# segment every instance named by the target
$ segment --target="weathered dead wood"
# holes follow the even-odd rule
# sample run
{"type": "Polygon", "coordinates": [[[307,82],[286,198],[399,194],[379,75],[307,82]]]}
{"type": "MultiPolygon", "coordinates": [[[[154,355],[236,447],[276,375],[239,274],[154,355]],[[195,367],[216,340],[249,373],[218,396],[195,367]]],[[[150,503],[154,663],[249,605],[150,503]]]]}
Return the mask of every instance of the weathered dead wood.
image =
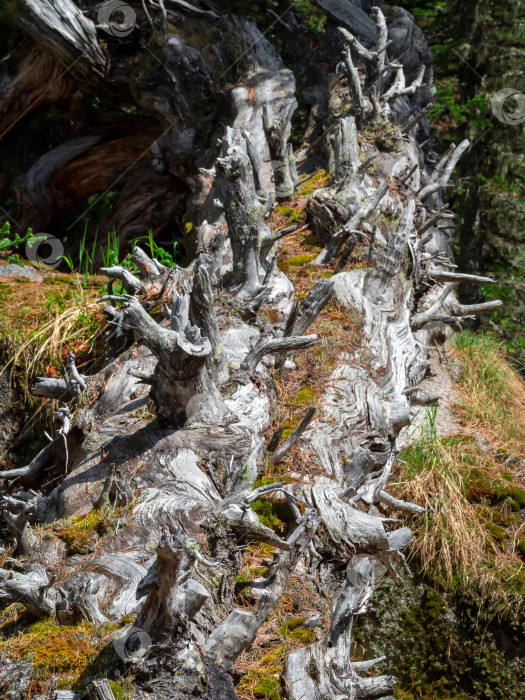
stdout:
{"type": "Polygon", "coordinates": [[[35,384],[31,387],[30,391],[33,396],[41,398],[45,398],[68,402],[77,396],[77,393],[72,385],[64,379],[60,379],[48,377],[37,377],[35,384]]]}
{"type": "Polygon", "coordinates": [[[74,80],[69,72],[65,72],[62,64],[47,49],[28,38],[21,43],[13,52],[0,61],[0,70],[2,77],[2,98],[0,102],[0,141],[12,131],[24,118],[46,105],[62,102],[70,98],[74,88],[74,80]]]}
{"type": "Polygon", "coordinates": [[[433,108],[433,103],[428,103],[427,105],[411,118],[407,122],[401,129],[401,133],[407,133],[419,123],[429,112],[433,108]]]}
{"type": "Polygon", "coordinates": [[[344,62],[353,109],[358,119],[386,121],[390,114],[389,105],[399,98],[415,94],[423,84],[423,80],[427,66],[421,65],[418,75],[408,87],[406,83],[403,65],[392,62],[386,65],[386,53],[389,45],[387,24],[384,15],[379,7],[373,7],[373,13],[377,28],[377,37],[375,50],[366,49],[350,31],[340,27],[339,30],[345,43],[344,62]],[[351,49],[363,60],[367,74],[367,84],[364,93],[361,88],[359,76],[352,59],[351,49]],[[384,73],[395,70],[394,78],[389,88],[383,92],[383,83],[384,73]]]}
{"type": "Polygon", "coordinates": [[[36,41],[45,45],[67,69],[73,69],[76,73],[80,73],[86,78],[98,84],[100,78],[104,76],[107,68],[107,57],[98,43],[94,25],[71,0],[21,0],[19,15],[19,22],[36,41]]]}
{"type": "Polygon", "coordinates": [[[38,543],[38,538],[30,527],[30,523],[39,522],[43,522],[46,508],[46,499],[31,489],[27,492],[19,492],[11,496],[3,496],[0,502],[0,510],[11,534],[17,543],[17,549],[20,554],[25,555],[30,555],[33,549],[38,543]]]}
{"type": "Polygon", "coordinates": [[[423,201],[431,195],[445,188],[448,184],[448,182],[457,163],[470,146],[469,140],[465,139],[457,146],[452,145],[449,150],[437,165],[429,181],[418,193],[419,198],[423,201]]]}
{"type": "Polygon", "coordinates": [[[354,117],[350,116],[336,120],[334,133],[327,136],[327,145],[333,150],[335,163],[334,180],[333,186],[316,191],[308,198],[307,211],[312,219],[313,226],[316,232],[321,238],[330,240],[334,230],[338,231],[342,224],[346,223],[369,195],[363,185],[364,170],[360,168],[361,164],[357,136],[357,129],[354,117]]]}
{"type": "Polygon", "coordinates": [[[454,289],[454,285],[450,285],[444,289],[433,304],[421,314],[415,314],[411,320],[411,327],[415,329],[423,327],[427,321],[433,318],[445,302],[454,289]]]}
{"type": "Polygon", "coordinates": [[[378,500],[393,509],[403,511],[412,514],[421,514],[425,512],[425,508],[396,498],[381,489],[376,494],[378,500]]]}
{"type": "Polygon", "coordinates": [[[434,234],[429,229],[443,219],[448,220],[452,222],[455,218],[452,212],[448,211],[449,204],[446,204],[433,213],[426,219],[424,225],[417,231],[421,239],[420,244],[422,247],[432,239],[434,234]]]}
{"type": "Polygon", "coordinates": [[[352,58],[350,46],[347,46],[343,57],[345,69],[352,105],[352,109],[357,119],[359,120],[365,111],[365,108],[359,75],[352,58]]]}
{"type": "Polygon", "coordinates": [[[288,551],[291,548],[287,541],[278,537],[272,529],[262,524],[253,510],[249,507],[249,503],[244,501],[239,502],[231,502],[228,498],[224,503],[219,505],[216,511],[224,523],[235,532],[236,536],[242,541],[253,541],[266,543],[279,549],[288,551]]]}
{"type": "Polygon", "coordinates": [[[117,279],[121,281],[126,292],[131,295],[140,291],[143,287],[142,282],[128,270],[119,266],[113,266],[108,268],[102,267],[99,271],[104,275],[113,279],[117,279]]]}
{"type": "MultiPolygon", "coordinates": [[[[328,280],[325,278],[321,278],[309,293],[304,301],[295,304],[287,320],[284,333],[284,337],[289,337],[302,336],[329,302],[333,294],[333,280],[328,280]]],[[[279,374],[283,371],[286,359],[287,353],[283,352],[279,357],[276,364],[276,369],[279,374]]]]}
{"type": "Polygon", "coordinates": [[[78,371],[75,362],[75,356],[72,351],[67,354],[66,362],[67,370],[71,376],[71,380],[78,396],[83,391],[87,390],[87,385],[84,378],[78,371]]]}
{"type": "Polygon", "coordinates": [[[269,251],[264,249],[264,240],[271,238],[271,232],[264,221],[265,207],[258,197],[253,165],[248,153],[246,141],[239,130],[227,127],[222,143],[222,157],[217,160],[217,181],[228,227],[228,235],[231,243],[233,258],[233,282],[242,284],[240,292],[241,296],[248,298],[253,297],[259,292],[269,264],[266,256],[269,251]]]}
{"type": "Polygon", "coordinates": [[[416,387],[417,391],[410,396],[411,403],[419,405],[427,405],[432,404],[438,402],[441,396],[440,392],[436,391],[429,391],[421,390],[416,387]]]}
{"type": "Polygon", "coordinates": [[[289,199],[293,194],[296,177],[295,173],[293,147],[289,142],[291,127],[291,120],[293,113],[297,107],[297,102],[294,95],[290,94],[284,108],[276,115],[272,115],[267,103],[263,107],[263,126],[266,134],[272,160],[273,175],[275,190],[275,198],[279,201],[289,199]]]}
{"type": "Polygon", "coordinates": [[[415,209],[415,201],[410,199],[404,211],[397,230],[385,249],[380,254],[376,260],[375,266],[369,271],[365,278],[364,287],[364,293],[368,299],[373,303],[377,303],[388,288],[392,279],[396,273],[407,248],[408,238],[412,228],[415,209]]]}
{"type": "Polygon", "coordinates": [[[158,261],[148,256],[139,246],[135,246],[132,258],[132,260],[137,266],[146,280],[151,280],[164,275],[169,272],[169,268],[163,265],[158,261]]]}
{"type": "Polygon", "coordinates": [[[464,317],[475,317],[477,314],[489,312],[503,306],[503,302],[499,300],[470,305],[462,305],[455,302],[451,302],[447,304],[447,308],[442,313],[438,313],[439,308],[444,304],[446,297],[453,288],[448,288],[445,292],[432,307],[424,313],[416,315],[411,319],[411,327],[415,330],[430,330],[445,325],[457,325],[464,317]]]}
{"type": "Polygon", "coordinates": [[[212,351],[207,359],[207,366],[212,380],[217,383],[223,376],[224,360],[218,322],[214,307],[214,300],[210,274],[208,269],[204,264],[196,265],[193,281],[193,288],[191,296],[190,313],[192,320],[196,326],[200,327],[205,337],[209,339],[212,351]]]}
{"type": "Polygon", "coordinates": [[[291,329],[287,334],[291,336],[298,336],[303,335],[328,303],[332,297],[334,285],[333,281],[322,277],[315,285],[304,300],[299,304],[295,318],[291,329]]]}
{"type": "MultiPolygon", "coordinates": [[[[184,596],[179,587],[179,579],[184,568],[188,568],[190,562],[187,553],[178,538],[171,535],[166,529],[160,543],[156,550],[157,558],[155,566],[140,584],[138,589],[142,595],[148,594],[135,623],[138,628],[142,629],[161,641],[177,631],[182,632],[186,624],[184,617],[184,596]]],[[[205,595],[202,603],[207,599],[208,595],[204,588],[205,595]]]]}
{"type": "Polygon", "coordinates": [[[115,582],[116,596],[111,599],[111,603],[106,610],[108,617],[112,620],[118,620],[127,615],[138,613],[144,598],[138,592],[140,583],[147,574],[147,570],[131,558],[122,553],[113,553],[102,555],[93,561],[89,561],[89,570],[104,576],[110,581],[115,582]]]}
{"type": "Polygon", "coordinates": [[[48,467],[48,471],[61,466],[66,474],[68,463],[67,437],[70,427],[69,410],[66,406],[62,406],[54,414],[60,426],[56,433],[56,437],[38,453],[38,454],[27,466],[0,472],[0,478],[11,480],[17,478],[32,478],[41,472],[44,468],[48,467]]]}
{"type": "Polygon", "coordinates": [[[234,610],[223,623],[217,626],[209,636],[203,648],[204,655],[209,660],[224,670],[228,670],[237,658],[254,640],[259,628],[284,592],[289,578],[299,560],[304,554],[316,531],[319,523],[315,511],[309,510],[305,514],[300,522],[288,540],[290,547],[289,551],[283,552],[270,567],[267,585],[254,612],[241,609],[234,610]]]}
{"type": "Polygon", "coordinates": [[[121,297],[110,297],[116,301],[125,301],[123,312],[125,321],[132,330],[137,341],[141,342],[151,350],[159,362],[155,369],[152,381],[151,395],[161,416],[175,421],[186,418],[188,403],[195,397],[199,405],[194,407],[193,415],[200,406],[203,419],[211,420],[225,412],[221,399],[215,387],[211,382],[205,368],[206,358],[213,352],[209,338],[202,337],[200,328],[188,324],[189,298],[188,294],[180,295],[173,290],[172,313],[172,326],[175,330],[164,329],[150,317],[136,297],[125,295],[121,297]]]}
{"type": "Polygon", "coordinates": [[[87,692],[89,700],[116,700],[107,679],[90,679],[86,681],[87,692]]]}
{"type": "Polygon", "coordinates": [[[293,492],[298,495],[316,510],[333,553],[334,549],[342,562],[348,561],[349,557],[358,552],[375,552],[389,548],[386,532],[381,518],[370,515],[342,500],[340,488],[317,484],[308,489],[300,487],[294,488],[293,492]]]}
{"type": "Polygon", "coordinates": [[[449,282],[457,284],[462,283],[485,284],[493,284],[497,282],[493,278],[476,275],[450,272],[433,268],[429,268],[427,275],[439,282],[449,282]]]}
{"type": "Polygon", "coordinates": [[[383,182],[379,186],[369,198],[359,208],[349,221],[339,230],[332,235],[326,247],[319,255],[316,259],[314,263],[321,265],[325,264],[335,257],[340,249],[351,233],[359,227],[374,211],[388,191],[389,187],[387,182],[383,182]]]}
{"type": "Polygon", "coordinates": [[[308,427],[316,411],[316,407],[310,407],[304,417],[299,424],[281,446],[274,453],[270,455],[273,464],[279,464],[300,438],[308,427]]]}
{"type": "Polygon", "coordinates": [[[484,302],[477,304],[467,305],[463,305],[455,303],[450,305],[451,310],[454,315],[460,317],[474,315],[491,311],[503,306],[503,302],[499,300],[493,300],[495,301],[484,302]]]}
{"type": "MultiPolygon", "coordinates": [[[[402,549],[412,541],[409,528],[390,531],[396,521],[380,516],[385,507],[415,514],[422,510],[388,495],[387,481],[396,456],[398,431],[409,419],[409,396],[404,389],[420,380],[428,365],[424,332],[415,340],[411,323],[414,301],[427,308],[424,266],[449,269],[444,259],[431,253],[425,259],[412,231],[413,202],[406,205],[397,233],[368,225],[364,235],[358,228],[381,209],[386,221],[397,219],[411,188],[404,188],[401,198],[387,197],[388,183],[404,184],[422,159],[414,139],[398,140],[399,155],[367,154],[361,164],[355,119],[339,119],[332,142],[336,169],[333,186],[315,194],[310,201],[315,216],[327,210],[325,220],[340,237],[330,259],[357,234],[363,238],[377,234],[377,248],[390,242],[378,257],[375,268],[355,270],[321,281],[289,315],[289,305],[282,305],[284,276],[276,268],[276,244],[287,230],[270,232],[265,219],[283,182],[287,192],[294,177],[287,138],[293,99],[286,98],[277,120],[270,116],[271,100],[262,114],[261,92],[247,90],[240,112],[253,112],[260,139],[229,126],[223,141],[222,157],[213,169],[194,176],[191,163],[181,164],[168,138],[192,141],[185,124],[151,148],[154,169],[167,174],[166,197],[173,172],[185,177],[192,189],[206,184],[202,211],[209,221],[197,230],[197,261],[186,269],[169,270],[139,249],[134,251],[144,282],[117,272],[133,294],[145,288],[148,302],[124,295],[121,299],[110,293],[107,299],[126,306],[108,310],[116,360],[88,382],[88,400],[74,417],[86,437],[74,469],[49,497],[48,520],[117,502],[119,478],[129,497],[138,494],[132,515],[124,513],[121,531],[100,539],[103,552],[94,560],[78,556],[88,580],[85,595],[73,576],[57,612],[64,622],[79,617],[102,621],[100,608],[115,620],[140,610],[137,622],[159,643],[150,659],[142,658],[177,699],[200,693],[183,686],[192,672],[200,677],[221,670],[222,690],[208,689],[211,698],[233,697],[234,692],[225,672],[256,635],[258,628],[285,590],[290,572],[302,558],[306,571],[320,563],[334,579],[351,559],[333,610],[330,636],[307,649],[298,651],[287,675],[298,678],[299,690],[292,685],[291,697],[370,698],[391,694],[391,677],[359,679],[378,660],[359,664],[349,662],[353,616],[362,613],[373,586],[372,565],[363,552],[384,562],[390,573],[397,578],[396,562],[403,564],[402,549]],[[292,340],[299,343],[310,342],[302,336],[336,290],[338,304],[353,310],[360,321],[354,335],[359,336],[358,348],[352,342],[337,357],[314,424],[312,411],[278,451],[279,433],[269,443],[277,461],[294,440],[297,449],[323,471],[293,485],[273,484],[253,490],[255,479],[261,475],[263,434],[272,425],[277,388],[269,371],[253,375],[265,353],[275,352],[284,357],[292,340]],[[266,580],[258,583],[263,594],[256,610],[232,610],[233,593],[227,586],[242,562],[241,540],[264,541],[279,549],[266,580]],[[273,493],[286,500],[299,526],[287,541],[262,524],[250,506],[254,499],[273,493]],[[261,315],[255,316],[263,302],[271,317],[278,312],[277,329],[288,314],[283,338],[261,337],[261,315]],[[135,409],[148,407],[143,384],[151,384],[159,415],[170,421],[165,430],[135,409]],[[171,311],[158,323],[148,315],[149,301],[172,301],[171,311]],[[212,531],[219,541],[211,562],[199,543],[212,531]],[[377,189],[366,169],[373,157],[385,180],[377,189]],[[278,180],[280,163],[273,163],[275,189],[268,182],[269,158],[286,162],[283,180],[278,180]],[[158,543],[162,526],[178,520],[182,528],[158,543]],[[223,367],[234,367],[221,399],[223,367]],[[217,211],[223,204],[230,242],[223,240],[224,223],[217,211]],[[138,345],[119,357],[132,332],[138,345]],[[233,257],[233,275],[225,278],[226,291],[221,295],[222,279],[233,257]],[[210,595],[219,602],[211,612],[202,607],[210,595]],[[227,282],[241,285],[233,304],[227,282]],[[157,561],[148,561],[152,546],[157,548],[157,561]],[[189,576],[202,575],[205,586],[189,576]],[[299,506],[308,508],[302,521],[299,506]]],[[[381,11],[375,11],[378,26],[376,51],[369,51],[359,43],[347,46],[348,70],[356,117],[387,118],[392,100],[403,98],[394,108],[407,109],[408,97],[422,82],[424,66],[412,86],[407,87],[401,66],[387,63],[388,29],[381,11]],[[351,49],[366,63],[367,80],[362,90],[351,49]]],[[[150,7],[144,3],[146,23],[166,34],[166,18],[171,18],[162,1],[150,7]]],[[[76,397],[85,379],[70,372],[63,381],[76,397]]],[[[185,97],[184,77],[172,70],[181,106],[185,97]]],[[[25,502],[9,511],[25,526],[25,502]]],[[[172,93],[149,98],[169,109],[172,93]]],[[[202,60],[184,44],[189,66],[202,60]]],[[[116,72],[124,75],[127,60],[119,55],[116,72]]],[[[267,69],[254,68],[257,80],[267,69]]],[[[425,203],[417,214],[425,221],[425,203]]],[[[446,178],[449,160],[439,177],[446,178]]]]}
{"type": "Polygon", "coordinates": [[[198,265],[205,264],[208,270],[212,287],[215,291],[221,284],[221,269],[223,261],[223,256],[224,234],[220,226],[211,224],[205,221],[198,228],[196,232],[196,251],[198,258],[198,265]]]}
{"type": "MultiPolygon", "coordinates": [[[[395,68],[396,73],[392,84],[388,90],[381,96],[382,101],[387,102],[393,102],[400,97],[407,95],[412,95],[422,86],[426,68],[424,65],[421,66],[418,75],[412,83],[408,86],[406,86],[404,70],[402,65],[396,65],[395,68]]],[[[390,64],[389,68],[393,67],[393,64],[390,64]]]]}
{"type": "Polygon", "coordinates": [[[85,379],[78,371],[76,367],[74,353],[70,352],[66,359],[67,370],[63,367],[63,378],[59,379],[48,377],[38,377],[35,383],[30,390],[33,395],[42,398],[48,398],[62,401],[67,403],[74,398],[78,398],[82,392],[88,388],[85,379]]]}
{"type": "Polygon", "coordinates": [[[317,340],[317,335],[314,334],[305,336],[265,339],[261,339],[245,358],[240,368],[245,371],[250,375],[254,372],[258,364],[265,355],[283,351],[302,349],[309,347],[317,340]]]}
{"type": "Polygon", "coordinates": [[[0,568],[0,604],[3,609],[13,603],[22,603],[29,613],[37,617],[49,616],[54,611],[57,594],[49,582],[44,567],[40,564],[32,564],[27,566],[24,574],[0,568]]]}
{"type": "Polygon", "coordinates": [[[351,116],[337,120],[335,134],[329,138],[333,147],[335,160],[334,181],[341,189],[359,174],[362,163],[359,158],[359,148],[357,136],[357,129],[355,121],[351,116]]]}
{"type": "Polygon", "coordinates": [[[325,697],[370,698],[380,697],[392,691],[395,680],[391,675],[375,678],[359,678],[357,672],[369,669],[350,663],[352,629],[354,617],[365,612],[367,603],[373,592],[374,582],[374,572],[372,562],[366,557],[353,566],[349,564],[345,581],[342,588],[334,602],[331,626],[327,637],[322,641],[294,652],[287,658],[284,675],[289,695],[295,700],[319,700],[325,697]]]}
{"type": "Polygon", "coordinates": [[[90,575],[75,584],[69,593],[56,603],[56,613],[58,621],[62,625],[74,625],[83,620],[96,624],[106,623],[110,620],[100,611],[98,601],[98,591],[105,580],[104,576],[94,577],[90,575]]]}

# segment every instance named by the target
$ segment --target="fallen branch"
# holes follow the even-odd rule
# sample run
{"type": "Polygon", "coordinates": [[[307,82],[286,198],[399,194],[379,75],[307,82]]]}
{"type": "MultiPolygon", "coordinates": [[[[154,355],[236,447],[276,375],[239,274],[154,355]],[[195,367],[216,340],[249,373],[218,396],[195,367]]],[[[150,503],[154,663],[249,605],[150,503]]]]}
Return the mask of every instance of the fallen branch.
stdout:
{"type": "Polygon", "coordinates": [[[302,349],[309,347],[317,340],[318,335],[309,335],[307,336],[280,338],[275,338],[259,341],[246,357],[241,365],[241,370],[246,371],[249,375],[253,374],[258,364],[264,356],[275,352],[302,349]]]}
{"type": "Polygon", "coordinates": [[[316,411],[316,407],[310,407],[298,426],[294,430],[281,446],[281,447],[274,452],[270,457],[273,464],[279,464],[296,443],[307,428],[311,421],[316,411]]]}
{"type": "Polygon", "coordinates": [[[304,554],[316,531],[319,524],[315,511],[308,510],[288,540],[289,550],[281,553],[275,562],[271,565],[268,573],[267,584],[259,601],[257,608],[254,612],[241,609],[234,609],[223,623],[216,627],[205,642],[203,649],[204,654],[207,659],[227,672],[238,657],[254,640],[258,630],[283,594],[286,588],[288,580],[299,560],[304,554]]]}

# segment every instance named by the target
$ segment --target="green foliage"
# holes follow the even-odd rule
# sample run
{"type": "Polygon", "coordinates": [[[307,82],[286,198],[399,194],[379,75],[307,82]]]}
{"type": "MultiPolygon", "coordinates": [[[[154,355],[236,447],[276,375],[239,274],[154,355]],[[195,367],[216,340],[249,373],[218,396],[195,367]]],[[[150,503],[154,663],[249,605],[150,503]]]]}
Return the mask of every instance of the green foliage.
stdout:
{"type": "Polygon", "coordinates": [[[501,0],[497,2],[474,2],[463,5],[449,1],[434,3],[429,0],[403,0],[399,3],[414,14],[417,24],[423,29],[434,58],[434,73],[437,90],[434,107],[429,117],[437,145],[435,151],[442,154],[450,144],[467,137],[473,146],[455,169],[454,178],[457,185],[448,196],[459,223],[456,233],[459,263],[465,270],[488,275],[498,280],[498,284],[484,287],[483,291],[488,300],[503,298],[506,306],[480,318],[483,327],[497,333],[506,343],[507,348],[516,358],[525,359],[524,293],[525,269],[523,258],[525,211],[523,196],[525,185],[525,141],[523,128],[503,124],[491,113],[490,104],[493,95],[503,88],[512,87],[521,92],[525,92],[523,13],[515,0],[501,0]],[[493,47],[498,47],[496,60],[493,47]]]}
{"type": "Polygon", "coordinates": [[[306,644],[312,644],[315,640],[315,632],[313,629],[309,629],[302,626],[306,619],[303,617],[299,617],[286,622],[279,630],[279,632],[284,639],[296,641],[306,644]]]}
{"type": "Polygon", "coordinates": [[[107,246],[105,250],[102,250],[103,264],[104,267],[110,267],[119,265],[120,256],[119,251],[120,247],[119,240],[114,228],[113,231],[107,233],[107,246]]]}
{"type": "MultiPolygon", "coordinates": [[[[7,252],[10,252],[20,246],[31,244],[44,239],[43,237],[35,237],[31,228],[30,227],[22,237],[17,233],[13,236],[11,233],[10,223],[6,221],[0,228],[0,258],[7,252]]],[[[11,256],[7,259],[11,260],[11,256]]]]}
{"type": "Polygon", "coordinates": [[[319,398],[315,392],[309,387],[303,387],[291,400],[291,404],[296,407],[309,406],[318,402],[319,398]]]}
{"type": "Polygon", "coordinates": [[[69,555],[76,554],[85,554],[94,550],[99,536],[102,536],[110,530],[111,524],[107,508],[102,508],[94,510],[86,516],[77,516],[72,518],[70,523],[58,528],[56,532],[57,536],[67,544],[69,555]]]}
{"type": "Polygon", "coordinates": [[[271,9],[279,16],[284,15],[288,10],[292,10],[297,17],[305,24],[313,30],[319,31],[323,28],[326,18],[324,13],[316,4],[313,0],[228,0],[227,5],[227,11],[236,14],[253,17],[256,21],[259,20],[262,24],[266,18],[267,9],[271,9]]]}
{"type": "MultiPolygon", "coordinates": [[[[120,265],[128,269],[134,273],[138,273],[138,269],[128,256],[121,260],[120,242],[115,229],[108,231],[106,245],[99,244],[97,232],[91,245],[87,245],[87,225],[86,223],[80,245],[78,259],[78,271],[83,277],[84,285],[96,271],[94,267],[95,259],[98,249],[103,261],[103,267],[108,267],[120,265]]],[[[176,260],[178,256],[178,243],[173,243],[173,254],[167,251],[156,243],[153,237],[153,232],[150,228],[147,236],[139,237],[131,241],[132,252],[137,245],[146,243],[149,255],[167,267],[172,268],[176,266],[176,260]]],[[[63,256],[71,272],[75,268],[71,256],[63,256]]]]}
{"type": "Polygon", "coordinates": [[[176,261],[178,257],[178,242],[173,242],[173,254],[167,251],[156,243],[153,237],[153,230],[149,228],[148,236],[143,236],[132,240],[131,245],[133,250],[135,249],[136,245],[145,241],[149,249],[149,255],[154,258],[163,265],[167,267],[172,268],[176,266],[176,261]]]}
{"type": "Polygon", "coordinates": [[[260,660],[256,669],[249,672],[242,678],[236,688],[237,692],[240,697],[253,696],[257,698],[264,698],[267,700],[280,700],[283,696],[281,692],[280,677],[283,669],[283,665],[285,646],[281,644],[265,656],[260,660]]]}
{"type": "Polygon", "coordinates": [[[479,92],[473,97],[462,102],[461,95],[458,91],[458,82],[455,77],[437,82],[436,87],[435,103],[429,114],[429,120],[435,123],[446,122],[448,128],[456,128],[463,123],[467,123],[479,130],[483,130],[492,126],[490,118],[490,101],[487,93],[479,92]]]}

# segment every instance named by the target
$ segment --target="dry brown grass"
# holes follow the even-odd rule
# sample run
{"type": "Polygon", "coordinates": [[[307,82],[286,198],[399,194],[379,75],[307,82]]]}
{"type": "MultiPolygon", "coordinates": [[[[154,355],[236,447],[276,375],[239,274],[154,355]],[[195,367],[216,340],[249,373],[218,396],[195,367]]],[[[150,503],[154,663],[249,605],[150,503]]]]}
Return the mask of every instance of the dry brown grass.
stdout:
{"type": "Polygon", "coordinates": [[[525,611],[525,562],[523,558],[525,523],[521,515],[525,508],[524,469],[519,457],[525,455],[525,384],[522,378],[506,361],[497,343],[491,338],[463,333],[456,338],[454,353],[461,363],[460,389],[463,403],[457,408],[465,429],[459,434],[439,438],[434,431],[432,414],[429,410],[428,426],[419,442],[405,450],[398,465],[397,482],[391,485],[399,497],[426,506],[426,515],[413,521],[415,541],[410,555],[419,563],[422,572],[445,586],[474,598],[479,606],[494,615],[515,618],[525,611]]]}
{"type": "Polygon", "coordinates": [[[500,344],[490,336],[476,335],[466,332],[454,337],[454,351],[461,363],[460,389],[463,401],[459,411],[469,429],[482,435],[496,448],[517,455],[525,457],[525,381],[515,368],[506,361],[500,344]]]}
{"type": "Polygon", "coordinates": [[[480,450],[470,437],[452,436],[411,447],[402,455],[403,463],[392,485],[397,496],[424,506],[427,514],[412,523],[415,539],[410,556],[419,563],[422,572],[448,587],[473,596],[480,605],[495,614],[516,615],[525,610],[525,564],[518,554],[516,546],[525,533],[525,524],[514,515],[505,494],[519,487],[502,478],[501,465],[480,450]]]}
{"type": "Polygon", "coordinates": [[[2,307],[0,314],[0,341],[2,352],[8,364],[16,367],[20,372],[26,392],[32,379],[38,375],[57,376],[60,372],[60,364],[71,349],[76,353],[78,366],[82,368],[93,357],[91,353],[93,343],[103,321],[99,303],[102,278],[91,278],[86,286],[78,275],[47,276],[42,282],[31,281],[23,278],[5,279],[0,282],[0,299],[2,307]]]}

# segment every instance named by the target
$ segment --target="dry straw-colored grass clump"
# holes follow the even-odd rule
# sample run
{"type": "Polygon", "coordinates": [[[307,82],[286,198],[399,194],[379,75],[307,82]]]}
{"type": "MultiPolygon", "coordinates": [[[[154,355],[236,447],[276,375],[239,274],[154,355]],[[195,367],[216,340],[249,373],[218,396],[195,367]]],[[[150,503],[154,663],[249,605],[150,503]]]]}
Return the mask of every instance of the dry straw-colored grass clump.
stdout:
{"type": "Polygon", "coordinates": [[[449,588],[470,596],[485,610],[497,616],[518,618],[525,610],[525,517],[525,498],[523,458],[525,447],[524,380],[506,361],[497,344],[490,338],[460,333],[455,344],[455,352],[461,363],[462,371],[460,381],[462,404],[458,408],[465,429],[459,434],[439,438],[434,427],[435,411],[429,409],[427,425],[417,443],[407,448],[401,456],[397,476],[396,495],[425,506],[426,516],[414,520],[415,542],[410,555],[419,565],[422,572],[449,588]]]}
{"type": "Polygon", "coordinates": [[[509,454],[525,457],[525,382],[522,375],[506,360],[499,343],[493,337],[466,333],[455,335],[454,349],[462,368],[460,385],[463,401],[459,411],[468,428],[486,438],[492,446],[509,454]]]}
{"type": "Polygon", "coordinates": [[[77,275],[47,275],[40,281],[34,281],[23,278],[3,278],[0,282],[0,348],[7,367],[16,367],[27,391],[36,375],[56,375],[60,373],[61,363],[68,352],[73,349],[77,357],[77,365],[81,368],[93,357],[91,353],[93,344],[103,321],[99,303],[101,284],[101,278],[84,281],[77,275]]]}

